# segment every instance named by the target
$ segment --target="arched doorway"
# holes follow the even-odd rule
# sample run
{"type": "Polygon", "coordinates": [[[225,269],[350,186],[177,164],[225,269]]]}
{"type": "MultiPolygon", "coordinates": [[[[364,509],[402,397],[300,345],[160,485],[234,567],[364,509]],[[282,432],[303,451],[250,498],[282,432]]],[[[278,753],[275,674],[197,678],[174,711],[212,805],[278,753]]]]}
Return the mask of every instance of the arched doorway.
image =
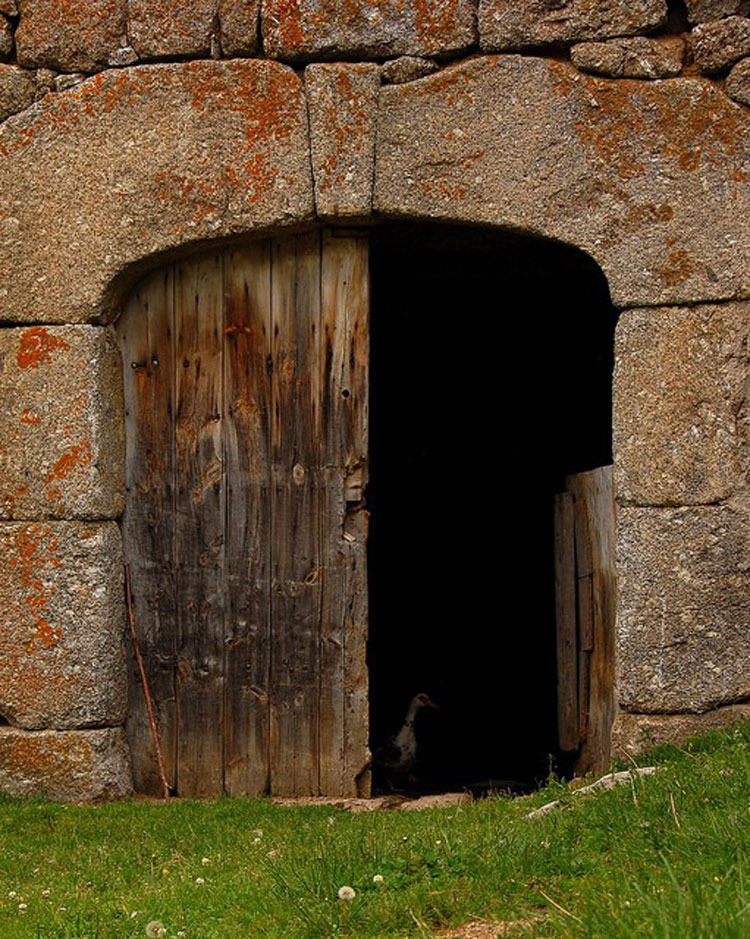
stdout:
{"type": "MultiPolygon", "coordinates": [[[[464,227],[391,224],[371,235],[372,321],[369,506],[371,727],[374,747],[400,726],[410,697],[425,691],[440,708],[422,711],[417,789],[535,785],[552,769],[568,773],[579,758],[587,730],[577,724],[574,741],[561,741],[558,725],[558,688],[571,683],[576,707],[587,708],[589,649],[572,649],[572,673],[558,676],[555,577],[555,497],[566,489],[566,478],[612,462],[611,394],[615,316],[604,275],[588,256],[562,244],[464,227]]],[[[573,603],[584,589],[573,569],[573,603]]],[[[390,779],[376,773],[375,786],[387,788],[390,779]]],[[[607,656],[611,699],[611,648],[598,653],[607,656]]],[[[613,633],[612,610],[602,628],[613,633]]]]}
{"type": "MultiPolygon", "coordinates": [[[[486,787],[509,778],[530,786],[550,769],[570,770],[580,747],[559,747],[553,509],[568,477],[611,462],[611,386],[614,316],[605,279],[588,256],[559,244],[482,230],[430,225],[385,225],[367,232],[323,229],[231,247],[176,262],[146,277],[133,291],[118,324],[123,354],[127,435],[127,506],[122,525],[126,560],[132,567],[136,616],[173,791],[182,795],[248,794],[353,795],[369,792],[368,752],[397,727],[410,696],[426,690],[441,707],[421,729],[420,788],[486,787]]],[[[133,672],[128,726],[138,790],[160,791],[139,681],[133,672]]],[[[582,680],[574,662],[574,693],[582,680]]]]}

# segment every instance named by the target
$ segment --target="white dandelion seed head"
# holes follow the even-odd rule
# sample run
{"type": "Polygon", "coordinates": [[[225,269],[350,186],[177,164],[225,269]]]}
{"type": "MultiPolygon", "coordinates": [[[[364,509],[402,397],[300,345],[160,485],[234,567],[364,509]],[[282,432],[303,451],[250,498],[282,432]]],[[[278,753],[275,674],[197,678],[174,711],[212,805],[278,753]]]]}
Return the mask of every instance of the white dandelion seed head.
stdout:
{"type": "Polygon", "coordinates": [[[354,899],[356,895],[356,891],[350,886],[345,886],[339,887],[338,894],[338,898],[343,901],[350,901],[354,899]]]}
{"type": "Polygon", "coordinates": [[[46,898],[50,897],[51,893],[51,889],[46,889],[42,891],[42,895],[45,899],[46,898]]]}
{"type": "Polygon", "coordinates": [[[381,874],[375,874],[373,877],[373,882],[378,885],[383,884],[384,882],[384,876],[381,874]]]}
{"type": "Polygon", "coordinates": [[[211,862],[209,858],[204,856],[201,860],[201,864],[204,866],[208,866],[211,862]]]}
{"type": "Polygon", "coordinates": [[[18,904],[18,909],[20,913],[24,913],[28,910],[28,906],[27,904],[22,902],[18,904]]]}
{"type": "Polygon", "coordinates": [[[15,899],[18,895],[16,891],[12,890],[8,893],[9,900],[10,899],[15,899]]]}
{"type": "Polygon", "coordinates": [[[202,877],[197,877],[194,882],[198,885],[204,885],[206,880],[202,877]]]}
{"type": "Polygon", "coordinates": [[[145,931],[147,936],[151,939],[160,939],[165,936],[167,931],[165,926],[159,921],[152,921],[147,924],[145,931]]]}

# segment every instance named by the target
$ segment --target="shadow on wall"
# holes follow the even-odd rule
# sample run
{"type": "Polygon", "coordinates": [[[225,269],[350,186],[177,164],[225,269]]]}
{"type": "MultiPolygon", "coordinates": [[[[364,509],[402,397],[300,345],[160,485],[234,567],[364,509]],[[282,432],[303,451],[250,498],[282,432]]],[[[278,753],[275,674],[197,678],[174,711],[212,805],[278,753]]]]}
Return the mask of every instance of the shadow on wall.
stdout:
{"type": "MultiPolygon", "coordinates": [[[[473,229],[425,224],[385,226],[372,232],[372,318],[369,512],[370,642],[369,649],[372,744],[374,748],[401,725],[411,695],[426,691],[440,707],[421,715],[419,787],[426,790],[481,786],[489,780],[514,780],[530,786],[554,769],[569,770],[557,748],[553,544],[553,495],[563,489],[565,476],[612,462],[611,386],[616,315],[602,271],[585,253],[557,243],[473,229]]],[[[387,779],[375,772],[375,788],[387,786],[387,779]]]]}

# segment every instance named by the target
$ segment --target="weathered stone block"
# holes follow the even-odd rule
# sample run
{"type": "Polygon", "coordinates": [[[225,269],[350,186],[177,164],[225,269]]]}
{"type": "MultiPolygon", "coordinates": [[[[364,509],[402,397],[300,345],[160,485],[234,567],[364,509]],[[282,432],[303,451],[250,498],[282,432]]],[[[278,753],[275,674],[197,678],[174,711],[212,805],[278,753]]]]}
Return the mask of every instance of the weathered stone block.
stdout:
{"type": "Polygon", "coordinates": [[[376,158],[375,209],[386,215],[486,223],[563,240],[587,251],[604,268],[616,306],[644,306],[750,296],[750,115],[715,86],[693,79],[645,82],[624,79],[614,82],[581,74],[568,64],[517,55],[476,58],[413,83],[384,86],[380,91],[376,158]]]}
{"type": "Polygon", "coordinates": [[[13,32],[10,22],[0,15],[0,61],[4,61],[10,57],[13,49],[13,32]]]}
{"type": "Polygon", "coordinates": [[[750,15],[750,0],[685,0],[689,22],[693,25],[734,15],[745,16],[750,15]]]}
{"type": "Polygon", "coordinates": [[[13,725],[27,729],[47,728],[64,729],[121,724],[126,716],[126,668],[124,648],[123,569],[120,533],[116,523],[0,523],[0,714],[13,725]]]}
{"type": "Polygon", "coordinates": [[[112,312],[137,273],[133,265],[154,254],[210,239],[296,223],[311,218],[314,212],[306,111],[301,80],[288,67],[259,59],[144,66],[100,73],[61,94],[49,95],[33,108],[6,121],[0,128],[0,316],[4,321],[79,322],[97,320],[102,310],[112,312]]]}
{"type": "Polygon", "coordinates": [[[417,3],[405,3],[400,0],[271,0],[262,0],[262,33],[266,55],[291,61],[319,58],[388,58],[400,55],[449,55],[467,49],[476,42],[475,5],[471,0],[421,0],[417,3]]]}
{"type": "Polygon", "coordinates": [[[684,43],[679,37],[666,41],[659,41],[642,37],[633,37],[599,42],[591,42],[576,44],[571,51],[571,60],[576,67],[584,71],[616,77],[651,79],[675,76],[681,72],[684,55],[684,43]]]}
{"type": "Polygon", "coordinates": [[[587,0],[573,0],[563,3],[552,0],[480,0],[479,7],[480,47],[486,51],[514,51],[542,45],[565,43],[636,34],[652,30],[666,23],[667,7],[665,0],[612,0],[606,3],[592,3],[587,0]]]}
{"type": "Polygon", "coordinates": [[[20,519],[65,518],[105,519],[118,517],[124,509],[124,448],[122,379],[120,357],[114,334],[110,329],[86,326],[38,327],[0,330],[0,419],[4,431],[0,446],[0,518],[20,519]]]}
{"type": "Polygon", "coordinates": [[[23,110],[34,102],[37,96],[37,86],[34,72],[11,65],[0,65],[0,120],[4,120],[11,115],[23,110]]]}
{"type": "Polygon", "coordinates": [[[614,388],[614,437],[616,489],[619,500],[646,505],[680,505],[703,504],[725,499],[746,482],[747,466],[746,428],[741,418],[750,372],[746,351],[750,330],[750,303],[735,303],[723,305],[625,311],[620,318],[617,331],[614,388]]]}
{"type": "Polygon", "coordinates": [[[305,72],[305,84],[310,118],[311,148],[317,213],[322,217],[340,217],[365,216],[371,214],[374,177],[375,138],[378,93],[380,85],[380,68],[376,65],[317,64],[308,66],[305,72]]]}
{"type": "Polygon", "coordinates": [[[12,18],[18,16],[18,6],[15,0],[0,0],[0,12],[3,16],[12,18]]]}
{"type": "Polygon", "coordinates": [[[252,55],[258,50],[259,40],[260,12],[260,0],[219,0],[218,11],[220,30],[220,43],[223,53],[228,56],[235,56],[252,55]]]}
{"type": "Polygon", "coordinates": [[[119,727],[98,730],[57,732],[53,731],[31,732],[0,726],[0,792],[15,797],[44,797],[58,801],[81,802],[112,800],[130,796],[133,790],[129,751],[123,730],[119,727]]]}
{"type": "Polygon", "coordinates": [[[737,63],[732,69],[727,78],[725,85],[725,89],[728,95],[734,100],[744,105],[750,106],[750,58],[746,58],[737,63]]]}
{"type": "Polygon", "coordinates": [[[712,74],[720,72],[750,53],[750,18],[735,16],[698,25],[691,34],[691,46],[694,60],[703,74],[712,74]]]}
{"type": "Polygon", "coordinates": [[[191,0],[190,4],[181,0],[129,0],[128,31],[131,45],[141,60],[149,60],[174,56],[206,56],[210,53],[212,33],[217,12],[217,0],[191,0]]]}
{"type": "Polygon", "coordinates": [[[77,71],[90,72],[106,66],[110,58],[120,46],[127,44],[126,11],[126,0],[66,0],[65,4],[57,0],[19,0],[20,19],[15,38],[19,65],[27,67],[47,67],[62,71],[77,71]]]}
{"type": "Polygon", "coordinates": [[[434,60],[411,56],[402,56],[384,63],[381,69],[381,79],[384,83],[397,84],[415,80],[426,76],[437,70],[439,66],[434,60]]]}
{"type": "Polygon", "coordinates": [[[617,666],[616,689],[620,705],[627,711],[645,713],[699,712],[750,698],[750,611],[747,600],[750,583],[750,517],[745,509],[726,505],[685,509],[618,508],[618,571],[617,666]]]}
{"type": "Polygon", "coordinates": [[[675,714],[665,715],[643,714],[631,714],[621,710],[616,717],[612,732],[612,755],[630,754],[634,755],[654,747],[666,744],[682,746],[692,737],[701,736],[715,730],[723,730],[750,719],[750,704],[738,704],[720,708],[700,714],[675,714]]]}

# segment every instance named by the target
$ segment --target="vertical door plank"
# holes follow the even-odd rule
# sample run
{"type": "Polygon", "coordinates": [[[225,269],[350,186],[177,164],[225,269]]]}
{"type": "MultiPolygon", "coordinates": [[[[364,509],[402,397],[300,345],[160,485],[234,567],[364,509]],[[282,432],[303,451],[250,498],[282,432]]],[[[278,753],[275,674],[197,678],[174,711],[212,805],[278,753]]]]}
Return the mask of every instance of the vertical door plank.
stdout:
{"type": "Polygon", "coordinates": [[[615,711],[614,688],[614,642],[616,599],[615,542],[615,512],[611,465],[569,477],[566,481],[567,488],[573,493],[577,502],[585,506],[588,538],[591,553],[593,626],[591,630],[588,685],[589,689],[587,734],[576,764],[577,773],[606,771],[610,765],[611,731],[615,711]]]}
{"type": "Polygon", "coordinates": [[[321,788],[329,794],[353,795],[367,790],[369,780],[363,769],[367,759],[368,724],[366,651],[367,621],[366,518],[363,497],[367,468],[367,416],[369,281],[367,239],[325,232],[323,236],[322,277],[322,347],[321,351],[323,415],[322,444],[326,480],[323,519],[324,588],[322,605],[320,698],[321,720],[321,788]]]}
{"type": "Polygon", "coordinates": [[[578,749],[579,741],[578,684],[578,655],[577,644],[574,521],[574,497],[568,492],[555,496],[555,520],[554,533],[555,555],[555,603],[557,647],[558,703],[558,736],[560,748],[564,751],[571,752],[578,749]]]}
{"type": "Polygon", "coordinates": [[[224,449],[227,486],[225,676],[225,790],[231,795],[258,795],[268,792],[270,783],[269,745],[270,645],[271,614],[270,599],[271,493],[270,482],[270,384],[267,363],[271,348],[271,258],[269,241],[262,241],[240,249],[227,251],[224,258],[225,348],[224,374],[226,410],[224,433],[224,449]]]}
{"type": "Polygon", "coordinates": [[[316,235],[274,240],[272,247],[272,308],[273,352],[271,446],[274,485],[272,516],[272,619],[271,792],[280,795],[318,794],[318,742],[317,657],[320,614],[319,518],[316,478],[318,443],[315,428],[318,412],[309,373],[317,367],[317,339],[319,328],[319,249],[316,235]]]}
{"type": "MultiPolygon", "coordinates": [[[[174,397],[173,344],[174,288],[173,269],[169,266],[144,279],[133,292],[118,323],[124,369],[126,440],[126,507],[122,521],[124,556],[130,565],[137,634],[152,697],[168,781],[174,788],[176,747],[174,667],[175,659],[176,616],[173,570],[173,470],[171,429],[174,397]]],[[[146,712],[143,689],[135,663],[131,661],[127,729],[132,756],[136,792],[161,796],[162,788],[146,712]]]]}
{"type": "Polygon", "coordinates": [[[221,441],[223,364],[223,318],[222,257],[219,252],[194,260],[178,263],[175,268],[176,340],[177,344],[176,383],[175,456],[176,462],[175,559],[178,607],[177,691],[178,705],[178,792],[184,796],[220,795],[223,790],[223,761],[224,559],[225,491],[221,441]]]}

